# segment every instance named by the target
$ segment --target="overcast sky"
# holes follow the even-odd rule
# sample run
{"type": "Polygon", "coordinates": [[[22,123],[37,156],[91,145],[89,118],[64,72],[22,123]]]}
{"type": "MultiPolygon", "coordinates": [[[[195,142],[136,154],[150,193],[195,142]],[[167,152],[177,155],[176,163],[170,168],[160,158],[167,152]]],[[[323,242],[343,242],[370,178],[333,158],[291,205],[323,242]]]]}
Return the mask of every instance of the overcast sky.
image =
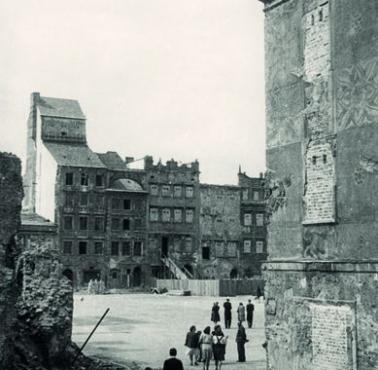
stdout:
{"type": "Polygon", "coordinates": [[[263,42],[263,15],[261,2],[254,0],[14,0],[0,2],[0,150],[13,152],[25,160],[26,121],[29,110],[30,93],[37,90],[43,96],[78,99],[87,118],[87,135],[90,147],[96,152],[117,151],[122,156],[143,157],[146,153],[164,161],[173,158],[184,163],[199,159],[202,182],[236,184],[239,163],[248,175],[256,175],[265,169],[265,136],[263,42]]]}

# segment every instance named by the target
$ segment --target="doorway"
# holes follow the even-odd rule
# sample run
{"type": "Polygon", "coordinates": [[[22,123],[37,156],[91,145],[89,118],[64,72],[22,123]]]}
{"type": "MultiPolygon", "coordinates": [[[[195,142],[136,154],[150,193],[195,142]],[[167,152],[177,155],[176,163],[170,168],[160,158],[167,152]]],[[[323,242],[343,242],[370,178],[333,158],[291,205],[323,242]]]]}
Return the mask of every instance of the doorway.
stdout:
{"type": "Polygon", "coordinates": [[[162,257],[166,257],[168,256],[169,248],[169,238],[165,236],[162,237],[161,250],[161,255],[162,257]]]}

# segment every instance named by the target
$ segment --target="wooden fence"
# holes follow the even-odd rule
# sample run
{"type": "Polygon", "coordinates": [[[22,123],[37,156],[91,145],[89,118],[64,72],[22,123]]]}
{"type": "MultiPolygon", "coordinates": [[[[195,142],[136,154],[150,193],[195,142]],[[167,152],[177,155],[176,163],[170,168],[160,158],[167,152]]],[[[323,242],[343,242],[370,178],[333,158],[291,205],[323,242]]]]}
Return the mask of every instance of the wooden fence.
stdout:
{"type": "Polygon", "coordinates": [[[252,279],[233,279],[211,280],[205,280],[185,279],[181,280],[175,279],[156,279],[156,286],[158,289],[177,290],[190,290],[192,295],[205,296],[225,296],[248,295],[252,295],[256,296],[260,292],[261,296],[264,291],[264,281],[261,279],[254,278],[252,279]]]}

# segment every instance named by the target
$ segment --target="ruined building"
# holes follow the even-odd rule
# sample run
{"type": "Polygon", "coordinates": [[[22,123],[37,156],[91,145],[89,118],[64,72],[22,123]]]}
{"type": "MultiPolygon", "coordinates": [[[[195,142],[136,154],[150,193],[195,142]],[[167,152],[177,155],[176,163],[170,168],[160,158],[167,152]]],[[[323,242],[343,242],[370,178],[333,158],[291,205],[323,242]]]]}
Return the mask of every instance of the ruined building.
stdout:
{"type": "Polygon", "coordinates": [[[268,210],[270,217],[268,245],[269,261],[265,266],[266,290],[266,328],[268,363],[270,369],[288,370],[329,369],[337,370],[360,369],[366,370],[378,368],[378,267],[377,228],[378,193],[376,189],[378,170],[378,80],[378,2],[369,0],[263,0],[265,15],[267,151],[267,166],[270,170],[268,210]]]}
{"type": "Polygon", "coordinates": [[[124,160],[116,152],[94,153],[88,145],[86,135],[86,119],[77,101],[73,100],[45,97],[33,92],[27,130],[27,160],[24,181],[25,196],[23,205],[25,225],[23,241],[30,232],[30,226],[34,226],[37,238],[43,236],[48,239],[55,223],[57,230],[57,244],[60,250],[65,275],[74,282],[75,287],[86,285],[92,279],[102,279],[108,288],[126,288],[150,285],[153,278],[173,277],[178,278],[241,277],[259,274],[261,262],[266,255],[264,211],[262,205],[263,182],[239,174],[240,186],[230,186],[200,185],[198,160],[187,164],[179,164],[173,159],[164,164],[159,161],[155,164],[151,156],[145,156],[143,169],[132,169],[130,165],[135,159],[128,157],[124,160]],[[244,223],[242,236],[240,222],[244,223]]]}

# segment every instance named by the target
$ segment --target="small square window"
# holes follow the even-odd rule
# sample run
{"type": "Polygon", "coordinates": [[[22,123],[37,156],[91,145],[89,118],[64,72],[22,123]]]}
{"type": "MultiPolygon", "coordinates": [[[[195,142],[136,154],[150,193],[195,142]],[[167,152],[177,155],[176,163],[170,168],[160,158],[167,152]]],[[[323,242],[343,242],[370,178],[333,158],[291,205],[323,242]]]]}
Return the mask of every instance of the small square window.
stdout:
{"type": "Polygon", "coordinates": [[[252,224],[252,215],[249,213],[245,213],[244,216],[244,226],[251,226],[252,224]]]}
{"type": "Polygon", "coordinates": [[[122,243],[122,255],[125,256],[130,256],[131,254],[131,243],[128,241],[126,241],[122,243]]]}
{"type": "Polygon", "coordinates": [[[243,247],[243,252],[247,254],[251,253],[251,240],[244,240],[243,247]]]}
{"type": "Polygon", "coordinates": [[[154,184],[153,184],[151,185],[150,186],[150,194],[156,196],[158,195],[158,185],[154,184]]]}
{"type": "Polygon", "coordinates": [[[123,230],[130,230],[130,219],[123,219],[123,230]]]}
{"type": "Polygon", "coordinates": [[[114,256],[118,256],[119,254],[119,242],[113,241],[111,244],[111,255],[114,256]]]}
{"type": "Polygon", "coordinates": [[[264,226],[264,215],[262,214],[256,214],[256,226],[264,226]]]}
{"type": "Polygon", "coordinates": [[[67,230],[73,230],[73,217],[71,216],[64,216],[64,229],[67,230]]]}
{"type": "Polygon", "coordinates": [[[73,173],[66,173],[65,182],[66,185],[68,186],[72,186],[73,184],[73,173]]]}
{"type": "Polygon", "coordinates": [[[132,209],[131,208],[131,200],[129,199],[124,199],[123,202],[123,209],[128,210],[132,209]]]}
{"type": "Polygon", "coordinates": [[[79,229],[83,231],[87,230],[88,228],[88,218],[85,216],[81,216],[79,219],[79,229]]]}
{"type": "Polygon", "coordinates": [[[84,186],[88,186],[89,182],[89,177],[87,173],[82,173],[81,176],[81,185],[84,186]]]}
{"type": "Polygon", "coordinates": [[[103,232],[104,230],[104,221],[103,217],[95,217],[94,230],[96,231],[103,232]]]}
{"type": "Polygon", "coordinates": [[[94,245],[94,253],[97,255],[102,255],[103,253],[103,242],[95,242],[94,245]]]}
{"type": "Polygon", "coordinates": [[[104,185],[103,178],[104,178],[103,175],[99,174],[97,174],[96,177],[95,181],[96,185],[96,187],[102,187],[104,185]]]}
{"type": "Polygon", "coordinates": [[[87,254],[87,242],[83,241],[80,241],[79,244],[79,254],[82,255],[87,254]]]}
{"type": "Polygon", "coordinates": [[[194,192],[194,190],[192,186],[187,186],[186,189],[186,198],[193,198],[194,192]]]}
{"type": "Polygon", "coordinates": [[[263,253],[264,244],[263,241],[256,241],[256,253],[263,253]]]}
{"type": "Polygon", "coordinates": [[[150,221],[154,222],[158,221],[159,216],[158,211],[158,209],[156,208],[150,208],[150,221]]]}
{"type": "Polygon", "coordinates": [[[171,194],[171,189],[169,185],[163,185],[162,188],[162,196],[169,197],[171,194]]]}
{"type": "Polygon", "coordinates": [[[72,254],[72,250],[73,242],[71,241],[64,241],[63,244],[63,254],[72,254]]]}
{"type": "Polygon", "coordinates": [[[134,244],[134,256],[142,256],[142,242],[138,241],[135,241],[134,244]]]}
{"type": "Polygon", "coordinates": [[[174,209],[174,222],[182,222],[182,210],[180,209],[174,209]]]}
{"type": "Polygon", "coordinates": [[[111,228],[114,232],[115,231],[120,229],[120,219],[118,218],[112,218],[111,224],[111,228]]]}
{"type": "Polygon", "coordinates": [[[112,200],[112,209],[119,209],[120,207],[120,199],[118,198],[113,197],[112,200]]]}
{"type": "Polygon", "coordinates": [[[80,193],[80,206],[84,207],[88,205],[88,193],[80,193]]]}
{"type": "Polygon", "coordinates": [[[181,197],[182,197],[182,186],[180,186],[176,185],[175,187],[174,185],[174,197],[178,198],[181,197]]]}
{"type": "Polygon", "coordinates": [[[194,214],[194,210],[192,209],[186,209],[186,223],[193,223],[194,214]]]}
{"type": "Polygon", "coordinates": [[[165,222],[170,222],[171,214],[171,213],[170,209],[166,208],[165,207],[162,211],[162,221],[165,222]]]}

